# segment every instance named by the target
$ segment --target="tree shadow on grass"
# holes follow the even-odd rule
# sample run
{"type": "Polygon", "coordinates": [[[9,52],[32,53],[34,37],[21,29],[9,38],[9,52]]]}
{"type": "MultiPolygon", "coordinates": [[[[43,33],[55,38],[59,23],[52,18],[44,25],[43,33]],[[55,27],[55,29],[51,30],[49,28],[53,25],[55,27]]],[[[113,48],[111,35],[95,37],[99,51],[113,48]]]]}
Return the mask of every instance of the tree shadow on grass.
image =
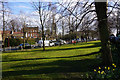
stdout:
{"type": "MultiPolygon", "coordinates": [[[[46,49],[45,51],[62,51],[62,50],[74,50],[74,49],[95,48],[95,47],[100,47],[101,46],[101,43],[100,42],[97,42],[97,43],[86,43],[86,44],[95,44],[91,46],[84,46],[84,47],[60,48],[60,49],[46,49]]],[[[38,52],[38,51],[42,51],[42,50],[32,50],[32,52],[38,52]]],[[[44,51],[43,52],[44,52],[44,51]]]]}
{"type": "Polygon", "coordinates": [[[68,58],[79,57],[88,56],[100,53],[100,51],[96,52],[93,52],[88,54],[80,55],[71,56],[61,57],[52,57],[40,58],[35,58],[23,59],[17,59],[13,60],[15,59],[9,60],[4,60],[1,62],[6,62],[19,61],[31,60],[35,60],[46,59],[51,59],[64,58],[68,58]]]}
{"type": "MultiPolygon", "coordinates": [[[[84,72],[93,71],[94,67],[102,62],[101,61],[100,59],[86,59],[84,60],[59,60],[51,62],[45,63],[37,63],[31,64],[17,65],[16,67],[16,65],[9,68],[16,70],[14,69],[18,68],[20,69],[15,71],[7,71],[3,72],[3,78],[9,77],[12,76],[30,75],[46,74],[57,73],[65,73],[84,72]],[[26,68],[24,67],[28,68],[26,67],[30,67],[32,69],[30,70],[19,70],[21,69],[26,68]],[[34,69],[34,67],[39,67],[36,69],[34,69]],[[49,67],[44,67],[44,66],[48,66],[49,67]],[[33,66],[33,70],[32,68],[33,66]],[[55,67],[56,66],[58,67],[55,67]]],[[[72,59],[72,57],[77,57],[88,56],[100,53],[98,52],[94,52],[90,54],[80,55],[73,56],[63,57],[58,57],[42,58],[36,58],[26,59],[10,60],[10,63],[12,61],[17,61],[32,60],[47,59],[63,58],[70,58],[72,59]]],[[[53,51],[66,50],[76,49],[87,48],[92,48],[101,46],[98,44],[100,43],[96,44],[92,46],[80,47],[74,48],[58,49],[57,50],[55,49],[54,48],[53,51]]],[[[51,51],[53,49],[49,50],[47,51],[51,51]]],[[[9,62],[9,61],[3,61],[5,62],[9,62]]]]}
{"type": "Polygon", "coordinates": [[[43,74],[58,73],[65,73],[80,72],[85,72],[92,71],[94,67],[92,67],[100,63],[100,60],[98,59],[87,59],[83,60],[59,60],[51,62],[46,63],[32,64],[28,64],[20,66],[15,66],[10,68],[14,68],[12,69],[17,68],[32,67],[39,67],[39,69],[24,70],[12,71],[7,71],[3,72],[3,78],[13,76],[28,75],[37,74],[35,75],[39,74],[43,74]],[[42,67],[46,66],[50,66],[52,67],[42,68],[40,67],[44,66],[42,67]],[[58,66],[59,67],[54,67],[54,65],[58,66]]]}
{"type": "MultiPolygon", "coordinates": [[[[84,49],[84,48],[95,48],[95,47],[100,47],[98,45],[96,46],[96,45],[93,45],[93,46],[85,46],[85,47],[61,48],[61,49],[47,49],[45,51],[62,51],[62,50],[75,50],[75,49],[84,49]]],[[[32,52],[38,52],[38,51],[42,51],[42,50],[33,50],[32,52]]],[[[44,52],[44,51],[43,51],[44,52]]]]}

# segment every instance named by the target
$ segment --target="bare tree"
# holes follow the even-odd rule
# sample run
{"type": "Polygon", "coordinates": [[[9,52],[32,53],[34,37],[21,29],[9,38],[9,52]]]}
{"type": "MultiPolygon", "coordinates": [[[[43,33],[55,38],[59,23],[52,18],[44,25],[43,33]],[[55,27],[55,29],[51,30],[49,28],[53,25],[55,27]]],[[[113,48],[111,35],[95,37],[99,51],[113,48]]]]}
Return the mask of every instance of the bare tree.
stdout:
{"type": "Polygon", "coordinates": [[[18,32],[20,28],[19,24],[19,20],[18,22],[16,18],[16,20],[14,19],[13,19],[9,21],[8,24],[8,30],[12,30],[11,31],[13,30],[14,32],[18,32]]]}
{"type": "MultiPolygon", "coordinates": [[[[76,6],[72,7],[74,8],[69,8],[67,5],[67,7],[62,4],[60,4],[61,6],[71,13],[71,15],[78,19],[78,24],[76,26],[76,30],[83,21],[87,14],[88,15],[89,14],[90,17],[90,14],[88,13],[94,13],[92,12],[97,13],[98,27],[101,41],[102,45],[102,53],[103,63],[106,65],[110,65],[112,62],[112,56],[110,50],[108,41],[109,37],[109,32],[107,22],[107,17],[110,16],[111,12],[112,14],[113,8],[117,8],[119,8],[115,6],[116,4],[116,2],[113,6],[109,6],[112,7],[112,9],[108,14],[107,11],[107,7],[106,2],[102,2],[98,3],[100,2],[95,2],[95,6],[94,7],[94,2],[93,2],[90,4],[89,5],[87,1],[82,8],[79,14],[81,15],[76,16],[74,12],[76,6]]],[[[89,25],[93,22],[94,22],[94,20],[96,21],[96,16],[94,16],[95,15],[97,14],[93,14],[93,16],[94,19],[92,20],[87,21],[87,23],[85,21],[85,24],[90,24],[89,25]]],[[[78,6],[79,1],[76,3],[78,6]]],[[[88,29],[88,26],[87,27],[88,29]]]]}
{"type": "Polygon", "coordinates": [[[44,45],[45,37],[45,30],[44,32],[45,24],[46,20],[47,22],[48,16],[49,13],[47,13],[48,7],[48,5],[44,2],[39,1],[37,2],[33,2],[32,4],[34,8],[37,12],[39,15],[40,24],[42,28],[42,33],[43,47],[43,51],[45,51],[45,43],[44,45]]]}
{"type": "Polygon", "coordinates": [[[22,30],[21,28],[23,35],[23,42],[24,46],[23,46],[25,49],[25,43],[27,31],[26,28],[28,24],[27,25],[27,20],[28,16],[23,15],[26,14],[24,12],[20,12],[19,19],[21,26],[22,30]]]}
{"type": "Polygon", "coordinates": [[[6,37],[5,34],[5,29],[7,25],[7,20],[6,16],[7,18],[6,14],[8,13],[9,15],[9,11],[7,10],[6,9],[6,3],[8,3],[4,1],[0,1],[0,2],[2,5],[2,18],[3,26],[2,24],[3,28],[2,40],[3,44],[3,51],[5,51],[5,47],[4,42],[6,37]]]}
{"type": "Polygon", "coordinates": [[[4,13],[5,13],[4,8],[4,2],[2,2],[3,15],[3,36],[2,34],[3,43],[4,47],[3,45],[3,51],[5,51],[5,47],[4,43],[5,37],[5,24],[4,13]]]}

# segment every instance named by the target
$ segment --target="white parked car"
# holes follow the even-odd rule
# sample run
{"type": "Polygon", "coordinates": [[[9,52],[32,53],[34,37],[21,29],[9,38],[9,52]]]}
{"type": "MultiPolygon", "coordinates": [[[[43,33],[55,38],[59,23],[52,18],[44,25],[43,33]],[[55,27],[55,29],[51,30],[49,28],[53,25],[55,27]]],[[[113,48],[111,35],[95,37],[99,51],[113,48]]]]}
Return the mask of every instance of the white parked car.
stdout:
{"type": "MultiPolygon", "coordinates": [[[[48,40],[45,40],[44,42],[45,46],[54,46],[55,45],[52,41],[48,40]]],[[[42,47],[43,45],[43,40],[39,40],[38,45],[38,46],[42,47]]]]}
{"type": "Polygon", "coordinates": [[[92,39],[96,41],[98,39],[96,38],[92,39]]]}
{"type": "MultiPolygon", "coordinates": [[[[43,40],[39,40],[38,45],[38,46],[42,47],[43,45],[43,40]]],[[[44,42],[45,46],[49,46],[49,40],[45,40],[44,42]]]]}
{"type": "Polygon", "coordinates": [[[55,43],[52,41],[50,41],[50,46],[55,46],[55,43]]]}
{"type": "Polygon", "coordinates": [[[61,41],[61,44],[66,44],[67,42],[63,40],[59,40],[61,41]]]}

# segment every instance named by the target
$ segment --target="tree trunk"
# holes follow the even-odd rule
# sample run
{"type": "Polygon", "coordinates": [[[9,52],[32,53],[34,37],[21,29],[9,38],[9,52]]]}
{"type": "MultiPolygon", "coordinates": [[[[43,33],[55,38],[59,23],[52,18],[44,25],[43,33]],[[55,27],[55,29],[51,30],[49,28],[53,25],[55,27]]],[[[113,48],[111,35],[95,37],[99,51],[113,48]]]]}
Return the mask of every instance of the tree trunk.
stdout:
{"type": "Polygon", "coordinates": [[[107,2],[95,2],[95,6],[98,19],[98,23],[99,21],[98,26],[99,32],[101,41],[102,55],[102,60],[104,65],[111,65],[112,63],[112,55],[110,49],[108,39],[109,41],[109,34],[107,22],[107,2]]]}
{"type": "Polygon", "coordinates": [[[38,12],[39,10],[39,18],[41,23],[42,29],[42,35],[43,45],[42,48],[43,46],[43,51],[45,51],[45,46],[44,42],[45,40],[44,27],[44,23],[42,19],[42,6],[40,5],[42,5],[40,1],[39,0],[39,4],[38,8],[39,6],[38,12]]]}
{"type": "Polygon", "coordinates": [[[25,50],[25,27],[23,27],[23,47],[25,50]]]}
{"type": "Polygon", "coordinates": [[[64,22],[62,20],[62,36],[64,36],[64,22]]]}
{"type": "Polygon", "coordinates": [[[43,46],[43,51],[45,51],[45,42],[44,44],[45,39],[44,30],[44,26],[42,24],[42,34],[43,46]]]}

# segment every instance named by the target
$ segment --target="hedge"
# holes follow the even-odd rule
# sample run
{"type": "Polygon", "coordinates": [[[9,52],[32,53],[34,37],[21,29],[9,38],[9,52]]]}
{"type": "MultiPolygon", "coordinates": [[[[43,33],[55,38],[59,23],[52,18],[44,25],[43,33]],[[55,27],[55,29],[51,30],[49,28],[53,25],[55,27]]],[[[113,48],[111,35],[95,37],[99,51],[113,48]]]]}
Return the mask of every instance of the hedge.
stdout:
{"type": "MultiPolygon", "coordinates": [[[[22,43],[24,43],[24,40],[19,38],[6,38],[4,44],[5,44],[5,48],[6,47],[12,46],[10,47],[18,46],[22,43]]],[[[36,39],[32,38],[26,38],[25,41],[25,43],[29,43],[30,45],[35,44],[36,39]]]]}

